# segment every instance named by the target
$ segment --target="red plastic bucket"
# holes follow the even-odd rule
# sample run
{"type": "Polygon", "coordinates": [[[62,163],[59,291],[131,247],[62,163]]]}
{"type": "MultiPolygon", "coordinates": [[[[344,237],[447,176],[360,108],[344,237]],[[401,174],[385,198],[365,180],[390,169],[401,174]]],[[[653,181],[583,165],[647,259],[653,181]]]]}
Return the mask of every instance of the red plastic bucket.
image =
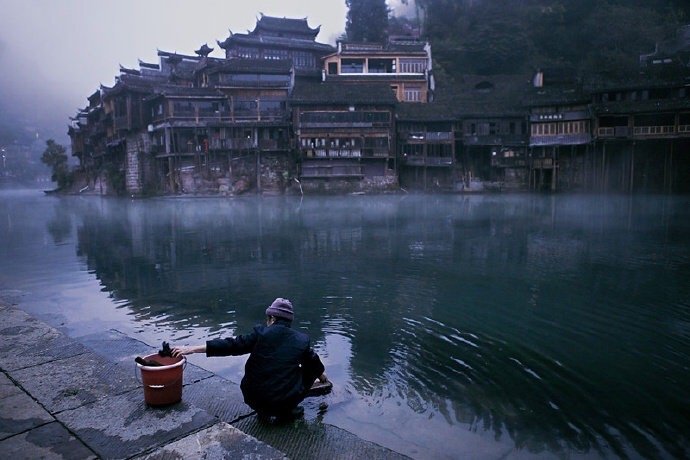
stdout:
{"type": "Polygon", "coordinates": [[[154,406],[160,406],[172,404],[179,402],[182,398],[183,372],[186,362],[186,358],[182,357],[162,357],[157,354],[152,354],[143,358],[146,360],[153,360],[163,365],[161,366],[146,366],[136,363],[141,372],[141,378],[144,389],[144,398],[147,405],[154,406]]]}

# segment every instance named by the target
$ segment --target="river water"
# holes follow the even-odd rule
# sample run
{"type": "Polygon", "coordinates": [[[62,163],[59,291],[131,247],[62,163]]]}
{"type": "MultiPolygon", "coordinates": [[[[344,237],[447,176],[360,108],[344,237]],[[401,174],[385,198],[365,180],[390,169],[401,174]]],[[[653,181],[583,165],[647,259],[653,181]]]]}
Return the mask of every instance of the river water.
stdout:
{"type": "MultiPolygon", "coordinates": [[[[176,344],[195,344],[211,338],[243,333],[262,320],[265,307],[277,296],[291,298],[296,308],[295,326],[309,333],[336,386],[320,408],[314,399],[305,403],[307,420],[316,418],[415,458],[682,458],[690,454],[690,197],[647,196],[505,195],[398,195],[394,196],[191,198],[131,200],[90,197],[47,197],[36,191],[0,191],[0,295],[75,337],[114,328],[157,347],[163,339],[176,344]]],[[[194,354],[191,361],[239,383],[245,357],[212,358],[194,354]]]]}

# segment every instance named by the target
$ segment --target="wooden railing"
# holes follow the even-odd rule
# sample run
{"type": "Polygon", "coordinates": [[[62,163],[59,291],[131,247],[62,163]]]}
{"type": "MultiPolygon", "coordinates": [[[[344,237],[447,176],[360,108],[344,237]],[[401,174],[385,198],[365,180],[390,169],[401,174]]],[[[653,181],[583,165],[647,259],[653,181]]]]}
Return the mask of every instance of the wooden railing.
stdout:
{"type": "Polygon", "coordinates": [[[453,157],[442,157],[414,155],[406,155],[408,156],[403,156],[402,161],[405,164],[409,166],[453,166],[453,157]]]}
{"type": "Polygon", "coordinates": [[[675,127],[672,125],[666,125],[662,126],[638,126],[633,128],[633,134],[636,136],[647,136],[670,135],[675,134],[675,127]]]}
{"type": "Polygon", "coordinates": [[[342,148],[343,149],[333,148],[329,149],[323,148],[311,148],[302,150],[302,156],[309,158],[389,158],[389,150],[386,148],[342,148]]]}

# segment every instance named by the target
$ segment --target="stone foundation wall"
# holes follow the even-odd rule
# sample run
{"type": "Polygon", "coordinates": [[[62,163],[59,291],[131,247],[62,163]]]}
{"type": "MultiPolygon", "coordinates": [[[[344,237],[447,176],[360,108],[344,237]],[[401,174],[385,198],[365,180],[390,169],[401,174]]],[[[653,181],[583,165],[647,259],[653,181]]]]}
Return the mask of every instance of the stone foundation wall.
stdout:
{"type": "Polygon", "coordinates": [[[255,154],[246,154],[239,157],[227,157],[214,162],[215,166],[222,165],[219,170],[208,170],[204,167],[185,167],[175,171],[181,194],[224,195],[230,196],[246,193],[255,193],[278,194],[289,193],[298,186],[292,178],[296,167],[288,152],[270,154],[261,154],[259,168],[260,174],[257,178],[257,158],[255,154]]]}
{"type": "Polygon", "coordinates": [[[158,179],[157,166],[154,155],[150,153],[151,147],[151,141],[149,136],[145,134],[135,134],[126,137],[125,162],[125,187],[127,194],[131,195],[154,194],[158,191],[158,179]]]}
{"type": "Polygon", "coordinates": [[[131,135],[126,137],[125,177],[125,186],[127,194],[140,195],[142,191],[142,176],[140,156],[141,146],[140,136],[136,135],[131,135]]]}
{"type": "Polygon", "coordinates": [[[300,182],[304,193],[319,194],[363,193],[376,193],[393,192],[399,190],[399,184],[396,176],[392,173],[384,176],[373,176],[362,179],[352,178],[303,178],[300,182]]]}

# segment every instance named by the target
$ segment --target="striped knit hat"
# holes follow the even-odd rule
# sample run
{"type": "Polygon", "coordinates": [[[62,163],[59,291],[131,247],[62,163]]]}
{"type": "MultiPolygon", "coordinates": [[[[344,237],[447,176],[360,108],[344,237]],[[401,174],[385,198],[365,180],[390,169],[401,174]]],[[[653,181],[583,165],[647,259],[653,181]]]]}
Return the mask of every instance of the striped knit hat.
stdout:
{"type": "Polygon", "coordinates": [[[287,320],[292,321],[294,316],[292,303],[288,299],[280,298],[276,298],[271,305],[267,308],[265,312],[267,316],[273,316],[278,318],[282,318],[287,320]]]}

